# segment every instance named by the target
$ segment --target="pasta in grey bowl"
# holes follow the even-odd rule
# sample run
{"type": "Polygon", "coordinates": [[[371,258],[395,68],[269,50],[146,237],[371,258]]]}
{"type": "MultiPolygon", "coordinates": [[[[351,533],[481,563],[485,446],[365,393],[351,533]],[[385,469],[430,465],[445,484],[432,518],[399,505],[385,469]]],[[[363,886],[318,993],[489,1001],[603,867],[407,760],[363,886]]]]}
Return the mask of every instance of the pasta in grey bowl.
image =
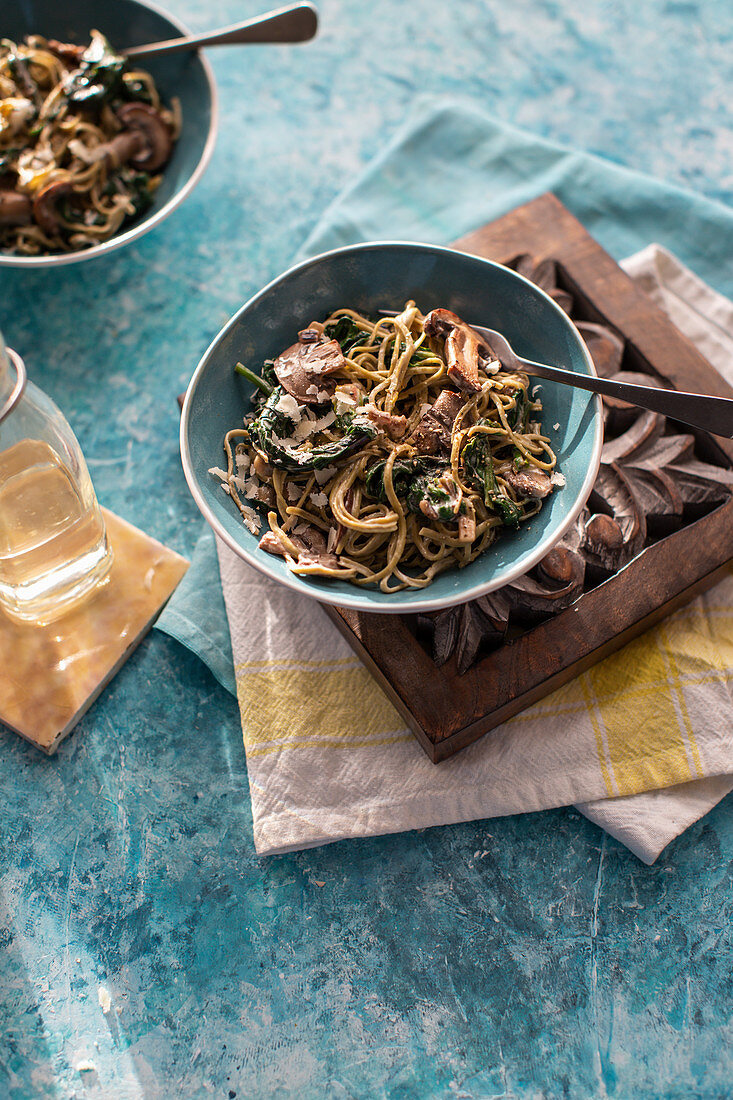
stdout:
{"type": "Polygon", "coordinates": [[[186,28],[152,4],[131,0],[26,0],[3,8],[0,25],[0,267],[46,267],[75,263],[106,254],[148,233],[182,203],[200,179],[213,152],[217,125],[217,96],[211,68],[202,54],[194,52],[123,61],[117,50],[187,34],[186,28]]]}
{"type": "Polygon", "coordinates": [[[247,563],[290,588],[324,602],[371,612],[420,612],[461,603],[498,588],[534,567],[572,524],[588,498],[598,469],[602,439],[601,401],[571,387],[536,381],[502,367],[471,329],[471,322],[503,332],[520,355],[587,374],[594,373],[593,363],[573,323],[545,293],[509,268],[455,251],[416,243],[377,242],[338,249],[297,265],[248,301],[217,336],[197,367],[185,396],[181,426],[182,465],[194,499],[219,538],[247,563]]]}

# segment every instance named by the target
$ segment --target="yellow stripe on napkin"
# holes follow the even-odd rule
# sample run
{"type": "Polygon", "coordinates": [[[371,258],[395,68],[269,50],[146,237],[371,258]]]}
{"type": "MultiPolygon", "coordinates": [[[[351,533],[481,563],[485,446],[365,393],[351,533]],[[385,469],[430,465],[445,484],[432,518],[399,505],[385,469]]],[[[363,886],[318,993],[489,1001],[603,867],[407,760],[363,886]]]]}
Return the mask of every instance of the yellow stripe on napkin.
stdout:
{"type": "Polygon", "coordinates": [[[242,716],[247,755],[265,755],[285,749],[331,745],[334,749],[394,743],[412,739],[412,734],[404,730],[404,722],[368,673],[354,657],[329,661],[243,662],[235,667],[239,705],[242,716]]]}

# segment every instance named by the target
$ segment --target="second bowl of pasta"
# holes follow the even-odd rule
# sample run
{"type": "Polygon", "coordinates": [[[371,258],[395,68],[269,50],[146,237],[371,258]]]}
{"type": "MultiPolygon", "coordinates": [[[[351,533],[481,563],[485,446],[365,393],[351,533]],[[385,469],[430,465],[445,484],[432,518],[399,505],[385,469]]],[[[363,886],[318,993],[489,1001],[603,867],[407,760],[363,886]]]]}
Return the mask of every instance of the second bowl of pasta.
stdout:
{"type": "Polygon", "coordinates": [[[171,17],[141,0],[31,0],[4,9],[0,21],[0,266],[29,267],[59,266],[99,256],[142,236],[180,205],[201,177],[213,151],[217,118],[216,92],[211,70],[204,56],[195,52],[127,60],[121,53],[125,48],[179,36],[188,32],[171,17]]]}

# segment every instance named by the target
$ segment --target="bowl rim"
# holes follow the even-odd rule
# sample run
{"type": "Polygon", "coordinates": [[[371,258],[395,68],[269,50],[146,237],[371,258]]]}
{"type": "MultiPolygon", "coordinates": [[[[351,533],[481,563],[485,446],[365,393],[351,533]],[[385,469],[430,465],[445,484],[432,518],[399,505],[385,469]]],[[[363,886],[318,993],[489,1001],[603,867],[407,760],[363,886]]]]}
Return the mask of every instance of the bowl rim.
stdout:
{"type": "MultiPolygon", "coordinates": [[[[284,577],[258,555],[246,549],[224,528],[210,508],[198,485],[188,444],[188,431],[192,405],[198,383],[218,345],[237,324],[244,313],[255,305],[274,288],[292,276],[335,256],[370,250],[399,248],[453,255],[457,254],[506,271],[536,291],[571,329],[580,346],[589,374],[598,376],[585,341],[567,314],[545,291],[517,272],[501,263],[448,247],[409,241],[386,240],[362,242],[332,249],[294,264],[247,300],[218,332],[202,356],[187,386],[181,413],[179,438],[182,466],[189,489],[199,509],[216,535],[241,559],[269,578],[304,596],[308,596],[320,603],[375,614],[423,613],[463,604],[504,586],[531,570],[568,531],[586,504],[600,467],[603,433],[602,403],[599,394],[590,394],[595,413],[593,447],[588,470],[573,507],[551,534],[542,538],[537,547],[518,564],[506,570],[498,582],[478,582],[447,598],[427,595],[422,599],[415,599],[414,590],[406,590],[413,595],[409,605],[400,605],[401,591],[396,592],[382,603],[367,606],[360,588],[355,586],[354,594],[331,593],[325,585],[322,591],[305,584],[299,576],[290,572],[284,577]]],[[[263,551],[262,558],[267,559],[269,555],[263,551]]],[[[431,592],[429,585],[422,592],[431,592]]]]}
{"type": "MultiPolygon", "coordinates": [[[[200,159],[189,179],[165,204],[162,208],[149,218],[102,243],[77,252],[56,254],[45,256],[19,256],[0,252],[0,267],[37,268],[69,265],[105,255],[143,236],[164,220],[184,201],[197,185],[211,160],[217,139],[219,116],[219,98],[212,67],[203,50],[197,50],[208,86],[211,106],[209,128],[200,159]]],[[[156,3],[145,0],[127,0],[132,4],[151,11],[167,20],[185,36],[190,36],[193,32],[175,16],[156,3]]]]}

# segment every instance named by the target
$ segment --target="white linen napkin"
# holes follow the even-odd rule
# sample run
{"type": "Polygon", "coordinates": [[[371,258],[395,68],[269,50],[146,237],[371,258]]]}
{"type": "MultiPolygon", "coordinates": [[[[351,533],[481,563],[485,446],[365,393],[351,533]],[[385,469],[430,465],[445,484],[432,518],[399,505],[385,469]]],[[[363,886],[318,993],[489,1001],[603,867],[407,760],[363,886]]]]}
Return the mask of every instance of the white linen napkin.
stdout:
{"type": "MultiPolygon", "coordinates": [[[[733,789],[733,698],[733,576],[616,654],[440,765],[431,764],[402,720],[317,603],[266,579],[218,542],[222,586],[228,615],[251,793],[256,851],[262,855],[309,847],[349,837],[374,835],[572,804],[650,864],[664,847],[733,789]],[[637,715],[644,700],[644,730],[629,718],[637,715]]],[[[732,383],[733,379],[733,307],[659,246],[652,245],[622,265],[732,383]]]]}

